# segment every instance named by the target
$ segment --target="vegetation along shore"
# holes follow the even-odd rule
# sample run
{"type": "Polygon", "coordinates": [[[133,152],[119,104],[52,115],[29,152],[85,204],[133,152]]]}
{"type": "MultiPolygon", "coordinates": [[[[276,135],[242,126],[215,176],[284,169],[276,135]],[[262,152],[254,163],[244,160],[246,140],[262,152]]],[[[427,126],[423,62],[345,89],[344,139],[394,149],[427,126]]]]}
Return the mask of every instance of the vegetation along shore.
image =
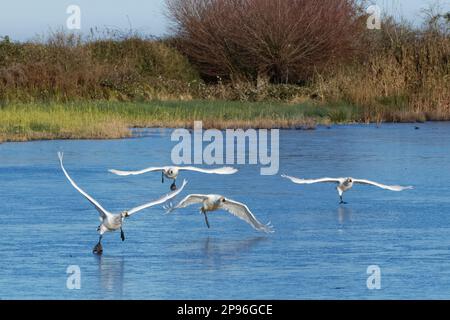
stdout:
{"type": "Polygon", "coordinates": [[[190,1],[168,0],[168,13],[174,25],[171,37],[157,39],[133,32],[122,32],[115,30],[92,31],[87,35],[57,32],[25,42],[17,42],[5,35],[0,38],[0,141],[23,141],[39,139],[102,139],[128,137],[132,127],[192,127],[194,120],[204,120],[204,128],[313,128],[318,124],[368,122],[405,122],[450,120],[450,14],[432,8],[424,12],[424,22],[419,26],[387,16],[382,17],[381,29],[368,30],[365,5],[353,0],[291,1],[244,0],[237,7],[235,1],[218,1],[194,0],[190,1]]]}

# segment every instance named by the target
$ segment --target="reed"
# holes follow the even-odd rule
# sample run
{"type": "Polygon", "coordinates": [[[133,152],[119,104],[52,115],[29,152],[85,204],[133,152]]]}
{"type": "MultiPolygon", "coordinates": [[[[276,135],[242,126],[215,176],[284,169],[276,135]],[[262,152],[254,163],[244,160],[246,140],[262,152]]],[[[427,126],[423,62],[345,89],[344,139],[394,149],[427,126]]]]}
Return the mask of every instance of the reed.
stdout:
{"type": "Polygon", "coordinates": [[[370,54],[366,54],[362,59],[335,69],[328,73],[316,76],[315,85],[318,94],[326,101],[341,101],[356,105],[362,110],[360,121],[369,122],[404,122],[434,120],[450,120],[450,44],[449,21],[445,22],[443,26],[430,25],[426,28],[419,30],[406,25],[387,20],[375,38],[370,39],[370,54]]]}

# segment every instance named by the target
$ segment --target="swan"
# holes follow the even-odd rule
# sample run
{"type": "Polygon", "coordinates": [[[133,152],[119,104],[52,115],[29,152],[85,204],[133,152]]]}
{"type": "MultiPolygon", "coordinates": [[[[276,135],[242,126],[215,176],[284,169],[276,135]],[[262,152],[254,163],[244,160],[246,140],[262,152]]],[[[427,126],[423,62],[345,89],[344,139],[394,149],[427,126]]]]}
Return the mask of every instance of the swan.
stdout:
{"type": "Polygon", "coordinates": [[[343,200],[343,193],[351,189],[354,184],[363,184],[375,186],[384,189],[397,192],[407,190],[414,189],[410,186],[386,185],[372,181],[363,179],[355,179],[350,177],[346,178],[331,178],[309,179],[302,179],[286,175],[282,175],[282,177],[291,180],[293,183],[300,184],[329,183],[338,183],[337,190],[340,197],[340,204],[347,204],[343,200]]]}
{"type": "Polygon", "coordinates": [[[267,233],[271,233],[274,232],[270,223],[266,225],[259,222],[250,210],[245,204],[223,197],[225,196],[217,195],[189,194],[175,206],[171,203],[163,208],[167,209],[167,213],[171,213],[176,209],[183,208],[195,204],[202,204],[200,211],[204,216],[207,227],[210,228],[207,213],[218,210],[224,210],[243,220],[252,226],[255,230],[267,233]]]}
{"type": "Polygon", "coordinates": [[[162,173],[162,183],[164,183],[164,177],[174,180],[171,186],[171,191],[176,190],[176,180],[178,176],[180,171],[191,171],[209,174],[230,175],[235,173],[239,170],[231,167],[225,167],[214,169],[203,169],[195,167],[189,166],[184,167],[174,166],[166,166],[164,167],[150,167],[142,170],[136,171],[124,171],[112,169],[108,171],[116,175],[122,176],[139,175],[150,172],[161,171],[162,173]]]}
{"type": "Polygon", "coordinates": [[[99,218],[101,223],[96,230],[99,234],[99,240],[93,250],[93,253],[102,254],[103,250],[101,242],[103,235],[107,232],[112,232],[120,229],[122,242],[126,239],[122,228],[125,219],[140,211],[163,203],[173,198],[181,192],[187,183],[185,179],[180,189],[163,196],[156,200],[123,212],[115,214],[108,211],[102,207],[99,203],[76,184],[69,175],[63,165],[63,153],[58,152],[59,159],[61,168],[64,174],[74,188],[80,193],[95,207],[99,214],[99,218]]]}

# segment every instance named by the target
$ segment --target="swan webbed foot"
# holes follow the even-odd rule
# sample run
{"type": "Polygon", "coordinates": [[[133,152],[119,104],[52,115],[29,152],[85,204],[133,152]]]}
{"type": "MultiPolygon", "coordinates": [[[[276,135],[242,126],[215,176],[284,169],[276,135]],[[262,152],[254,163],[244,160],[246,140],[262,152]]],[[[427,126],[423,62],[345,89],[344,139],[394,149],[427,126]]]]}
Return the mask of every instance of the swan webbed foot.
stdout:
{"type": "Polygon", "coordinates": [[[103,252],[103,248],[101,242],[98,242],[94,248],[93,249],[93,253],[96,254],[101,255],[103,252]]]}
{"type": "Polygon", "coordinates": [[[343,196],[340,196],[340,203],[338,204],[346,204],[348,203],[343,200],[343,196]]]}
{"type": "Polygon", "coordinates": [[[170,189],[172,191],[173,191],[177,190],[177,187],[175,181],[171,184],[170,189]]]}

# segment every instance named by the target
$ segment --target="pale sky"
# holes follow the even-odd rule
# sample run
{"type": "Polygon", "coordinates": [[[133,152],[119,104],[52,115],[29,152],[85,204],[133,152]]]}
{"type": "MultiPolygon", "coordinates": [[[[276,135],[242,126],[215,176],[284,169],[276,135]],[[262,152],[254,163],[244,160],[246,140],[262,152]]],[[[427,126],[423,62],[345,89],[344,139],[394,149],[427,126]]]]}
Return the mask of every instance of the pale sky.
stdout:
{"type": "MultiPolygon", "coordinates": [[[[27,0],[0,0],[0,36],[9,35],[12,40],[18,40],[22,41],[30,39],[36,36],[45,34],[50,30],[56,30],[60,28],[65,28],[68,16],[66,12],[68,5],[78,5],[81,10],[81,32],[88,35],[90,28],[97,27],[101,29],[105,27],[125,29],[133,28],[144,34],[159,36],[168,35],[168,23],[164,13],[165,9],[164,0],[41,0],[37,1],[27,0]]],[[[406,18],[416,23],[420,23],[420,9],[426,7],[431,2],[427,0],[372,0],[384,10],[394,10],[406,18]]],[[[439,0],[446,11],[450,11],[450,0],[439,0]]]]}

